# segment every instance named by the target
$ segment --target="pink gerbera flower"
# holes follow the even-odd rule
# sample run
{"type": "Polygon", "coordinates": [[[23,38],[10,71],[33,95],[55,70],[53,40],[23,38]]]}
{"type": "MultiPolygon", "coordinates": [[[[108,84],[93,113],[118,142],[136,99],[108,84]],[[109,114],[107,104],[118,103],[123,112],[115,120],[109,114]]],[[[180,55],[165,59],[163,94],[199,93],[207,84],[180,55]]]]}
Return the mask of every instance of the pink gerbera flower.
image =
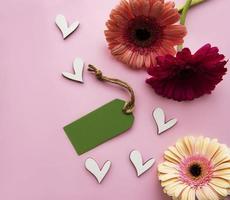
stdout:
{"type": "Polygon", "coordinates": [[[185,26],[175,24],[180,18],[178,10],[174,8],[174,3],[170,2],[165,3],[164,0],[122,0],[120,4],[111,12],[110,17],[106,24],[108,30],[105,31],[105,36],[112,54],[119,60],[128,65],[134,68],[147,68],[156,63],[155,58],[160,55],[172,54],[173,56],[176,52],[173,46],[183,44],[183,38],[186,34],[186,30],[185,26]]]}
{"type": "Polygon", "coordinates": [[[227,70],[225,67],[227,61],[224,60],[225,56],[219,53],[219,49],[217,47],[213,47],[209,44],[207,44],[201,48],[200,48],[193,56],[188,48],[184,48],[182,51],[177,53],[176,57],[171,55],[161,56],[157,57],[157,64],[148,69],[148,73],[152,76],[145,82],[152,86],[156,93],[162,96],[179,101],[192,100],[201,96],[205,94],[210,94],[215,88],[217,84],[221,81],[227,70]]]}
{"type": "Polygon", "coordinates": [[[174,199],[172,200],[222,200],[229,194],[230,184],[230,149],[225,145],[219,143],[216,139],[212,139],[205,137],[195,137],[189,136],[178,140],[176,144],[167,149],[164,154],[165,161],[158,165],[158,176],[165,193],[166,193],[174,199]]]}

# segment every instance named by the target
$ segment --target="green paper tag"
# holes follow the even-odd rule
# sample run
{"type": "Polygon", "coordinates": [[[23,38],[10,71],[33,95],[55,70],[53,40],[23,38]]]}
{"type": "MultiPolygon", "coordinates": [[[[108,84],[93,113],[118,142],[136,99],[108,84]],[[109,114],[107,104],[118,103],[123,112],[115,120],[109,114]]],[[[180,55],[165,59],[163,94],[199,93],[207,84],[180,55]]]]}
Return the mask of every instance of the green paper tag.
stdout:
{"type": "Polygon", "coordinates": [[[64,131],[65,131],[68,137],[78,154],[80,155],[113,138],[121,134],[127,130],[132,126],[134,119],[133,114],[125,114],[122,110],[125,104],[125,101],[119,99],[115,99],[92,112],[64,127],[64,131]]]}

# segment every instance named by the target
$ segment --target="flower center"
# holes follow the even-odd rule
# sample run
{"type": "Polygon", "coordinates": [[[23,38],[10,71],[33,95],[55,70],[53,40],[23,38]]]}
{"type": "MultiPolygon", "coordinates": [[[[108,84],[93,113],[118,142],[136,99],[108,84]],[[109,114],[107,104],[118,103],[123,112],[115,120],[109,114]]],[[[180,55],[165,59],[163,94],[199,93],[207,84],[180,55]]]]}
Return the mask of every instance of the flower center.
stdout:
{"type": "Polygon", "coordinates": [[[180,180],[184,183],[192,187],[197,188],[206,184],[211,180],[213,173],[213,167],[211,163],[206,157],[198,155],[193,155],[182,161],[182,162],[179,167],[180,167],[180,180]]]}
{"type": "Polygon", "coordinates": [[[126,41],[128,41],[129,44],[135,47],[147,48],[150,47],[155,44],[156,41],[160,38],[161,34],[161,28],[153,19],[143,16],[138,16],[129,21],[127,28],[124,34],[124,37],[126,41]]]}
{"type": "Polygon", "coordinates": [[[136,29],[135,32],[135,37],[140,41],[145,41],[147,40],[151,37],[151,33],[148,29],[144,28],[143,29],[139,28],[141,29],[136,29]]]}
{"type": "Polygon", "coordinates": [[[192,67],[188,65],[186,66],[182,69],[179,70],[176,75],[177,75],[177,77],[181,80],[185,80],[189,79],[194,78],[195,73],[196,73],[194,69],[193,67],[192,69],[192,67]]]}
{"type": "Polygon", "coordinates": [[[189,171],[191,174],[193,176],[197,178],[198,177],[202,174],[202,167],[198,164],[194,163],[196,164],[191,165],[189,169],[189,171]]]}

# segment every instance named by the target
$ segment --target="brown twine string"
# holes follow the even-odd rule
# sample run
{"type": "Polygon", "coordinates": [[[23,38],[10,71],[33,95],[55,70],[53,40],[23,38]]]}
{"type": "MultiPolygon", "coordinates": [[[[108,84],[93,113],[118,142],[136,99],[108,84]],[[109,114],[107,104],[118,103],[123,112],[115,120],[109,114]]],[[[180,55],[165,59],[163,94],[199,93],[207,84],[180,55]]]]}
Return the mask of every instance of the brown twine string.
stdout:
{"type": "Polygon", "coordinates": [[[118,79],[106,77],[107,76],[103,76],[102,72],[94,66],[90,64],[88,66],[88,71],[93,72],[98,80],[102,81],[106,81],[111,83],[116,84],[127,89],[129,92],[131,97],[130,101],[126,102],[122,110],[125,114],[129,114],[133,112],[135,104],[135,97],[133,89],[125,82],[118,79]]]}

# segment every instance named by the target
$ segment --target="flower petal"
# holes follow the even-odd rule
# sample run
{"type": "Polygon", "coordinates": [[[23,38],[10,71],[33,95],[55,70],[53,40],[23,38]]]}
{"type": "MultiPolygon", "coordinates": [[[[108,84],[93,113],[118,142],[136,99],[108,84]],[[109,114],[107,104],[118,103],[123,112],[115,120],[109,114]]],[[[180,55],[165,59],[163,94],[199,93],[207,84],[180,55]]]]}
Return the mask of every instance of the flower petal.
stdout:
{"type": "Polygon", "coordinates": [[[156,1],[150,8],[149,17],[151,17],[155,19],[155,18],[159,18],[158,17],[161,13],[163,9],[163,5],[162,2],[158,1],[156,1]]]}
{"type": "Polygon", "coordinates": [[[209,183],[209,186],[220,195],[223,197],[226,197],[228,194],[228,190],[224,188],[219,187],[211,183],[209,183]]]}
{"type": "Polygon", "coordinates": [[[203,142],[204,139],[203,136],[201,136],[197,138],[195,143],[195,147],[194,151],[196,151],[193,153],[197,154],[201,154],[199,153],[202,152],[203,142]]]}
{"type": "Polygon", "coordinates": [[[187,184],[181,183],[180,186],[179,184],[175,190],[175,194],[174,192],[176,198],[180,198],[178,197],[181,196],[182,192],[186,189],[184,188],[190,187],[186,185],[187,184]]]}
{"type": "Polygon", "coordinates": [[[175,155],[175,154],[170,151],[166,150],[164,153],[164,155],[165,159],[172,162],[173,160],[173,163],[179,163],[180,162],[180,158],[175,155]]]}
{"type": "Polygon", "coordinates": [[[188,148],[187,150],[186,145],[184,141],[182,140],[178,140],[180,141],[176,142],[176,147],[182,156],[183,155],[185,157],[189,155],[188,148]]]}
{"type": "Polygon", "coordinates": [[[229,188],[230,186],[228,181],[220,178],[212,178],[210,182],[210,184],[223,188],[229,188]]]}
{"type": "Polygon", "coordinates": [[[195,189],[191,188],[190,189],[188,197],[188,200],[195,200],[195,189]]]}
{"type": "MultiPolygon", "coordinates": [[[[218,171],[217,172],[222,170],[225,169],[229,169],[230,170],[230,162],[226,162],[228,163],[223,163],[215,167],[214,171],[218,171]]],[[[229,172],[230,172],[230,171],[229,171],[229,172]]]]}
{"type": "Polygon", "coordinates": [[[166,186],[165,189],[166,193],[170,196],[173,196],[177,187],[181,184],[178,180],[177,182],[175,182],[172,184],[166,186]]]}
{"type": "Polygon", "coordinates": [[[207,150],[210,142],[210,138],[208,138],[206,137],[203,142],[202,153],[202,155],[206,155],[207,150]]]}
{"type": "Polygon", "coordinates": [[[173,178],[171,179],[170,179],[166,181],[162,181],[161,184],[162,187],[165,187],[172,184],[176,182],[178,182],[178,178],[173,178]]]}
{"type": "Polygon", "coordinates": [[[211,140],[207,149],[206,154],[207,158],[210,159],[213,157],[220,147],[220,144],[215,140],[211,140]]]}
{"type": "Polygon", "coordinates": [[[219,199],[218,194],[214,191],[212,191],[214,190],[209,187],[211,186],[206,185],[201,188],[201,189],[203,193],[206,197],[206,199],[212,200],[216,200],[219,199]]]}
{"type": "Polygon", "coordinates": [[[207,198],[203,191],[202,192],[202,188],[201,190],[200,188],[196,190],[196,196],[198,200],[207,200],[207,198]]]}
{"type": "Polygon", "coordinates": [[[188,200],[189,195],[191,188],[190,187],[186,187],[182,192],[181,195],[181,199],[186,200],[188,200]]]}
{"type": "Polygon", "coordinates": [[[163,181],[167,181],[167,180],[179,177],[179,175],[177,174],[162,174],[159,176],[159,180],[163,181]]]}
{"type": "Polygon", "coordinates": [[[172,173],[179,174],[178,170],[174,168],[165,166],[163,163],[159,165],[158,166],[158,171],[161,173],[171,174],[172,173]]]}

